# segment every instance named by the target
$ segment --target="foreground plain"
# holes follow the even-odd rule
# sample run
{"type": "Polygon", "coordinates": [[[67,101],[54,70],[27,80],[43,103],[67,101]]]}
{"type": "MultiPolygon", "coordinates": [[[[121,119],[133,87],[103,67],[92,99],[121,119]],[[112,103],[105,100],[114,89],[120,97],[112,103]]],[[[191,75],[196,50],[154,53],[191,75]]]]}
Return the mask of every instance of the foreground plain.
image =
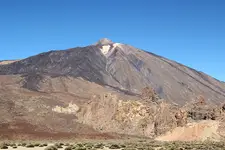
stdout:
{"type": "Polygon", "coordinates": [[[67,142],[59,142],[47,141],[50,143],[36,142],[32,141],[20,142],[15,143],[11,141],[9,141],[1,142],[0,148],[2,149],[6,149],[13,150],[13,149],[20,150],[72,150],[107,150],[111,149],[120,150],[225,150],[225,143],[223,142],[212,142],[208,141],[202,142],[162,142],[146,140],[132,140],[122,141],[116,140],[118,141],[97,141],[89,140],[91,141],[85,140],[87,141],[80,142],[76,141],[72,142],[73,141],[67,142]]]}

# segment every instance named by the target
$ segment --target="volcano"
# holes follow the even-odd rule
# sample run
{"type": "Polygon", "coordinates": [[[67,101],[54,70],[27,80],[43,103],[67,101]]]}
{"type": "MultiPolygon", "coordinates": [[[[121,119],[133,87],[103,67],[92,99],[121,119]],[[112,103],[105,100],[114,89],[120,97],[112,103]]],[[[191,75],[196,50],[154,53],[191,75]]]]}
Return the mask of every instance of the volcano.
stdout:
{"type": "Polygon", "coordinates": [[[94,44],[84,47],[79,47],[63,50],[58,50],[50,51],[16,61],[8,61],[0,64],[0,114],[1,118],[0,123],[1,127],[0,131],[2,137],[7,138],[27,137],[98,137],[112,137],[126,134],[136,136],[142,136],[153,137],[156,135],[155,116],[159,115],[162,119],[160,123],[163,128],[157,129],[158,134],[176,126],[173,122],[173,110],[171,105],[176,105],[181,107],[192,101],[200,95],[203,96],[206,102],[215,105],[221,105],[225,99],[225,86],[224,82],[218,80],[204,73],[150,52],[142,50],[126,44],[114,42],[108,39],[104,38],[94,44]],[[164,102],[147,101],[142,99],[141,96],[145,87],[151,87],[153,94],[157,96],[157,100],[164,102]],[[159,114],[150,117],[147,111],[159,114]],[[168,114],[171,124],[165,118],[168,114]],[[159,113],[156,108],[161,108],[159,113]]]}

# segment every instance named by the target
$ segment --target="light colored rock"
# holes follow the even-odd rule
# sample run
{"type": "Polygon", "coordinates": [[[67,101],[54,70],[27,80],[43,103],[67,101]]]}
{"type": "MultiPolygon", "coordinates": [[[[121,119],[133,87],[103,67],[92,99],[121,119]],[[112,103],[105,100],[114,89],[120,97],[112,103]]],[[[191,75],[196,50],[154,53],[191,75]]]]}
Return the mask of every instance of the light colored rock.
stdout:
{"type": "Polygon", "coordinates": [[[220,136],[217,131],[219,126],[219,121],[205,120],[204,121],[189,123],[186,126],[182,127],[178,127],[173,130],[170,132],[168,132],[164,135],[157,137],[156,140],[163,141],[202,141],[208,140],[208,139],[217,141],[218,140],[220,139],[220,136]]]}
{"type": "Polygon", "coordinates": [[[76,114],[79,109],[79,108],[76,104],[70,103],[69,103],[68,107],[55,106],[52,110],[52,111],[60,113],[69,114],[76,114]]]}
{"type": "Polygon", "coordinates": [[[105,55],[109,52],[111,46],[109,45],[104,45],[104,47],[103,45],[101,49],[100,47],[101,52],[105,55]]]}

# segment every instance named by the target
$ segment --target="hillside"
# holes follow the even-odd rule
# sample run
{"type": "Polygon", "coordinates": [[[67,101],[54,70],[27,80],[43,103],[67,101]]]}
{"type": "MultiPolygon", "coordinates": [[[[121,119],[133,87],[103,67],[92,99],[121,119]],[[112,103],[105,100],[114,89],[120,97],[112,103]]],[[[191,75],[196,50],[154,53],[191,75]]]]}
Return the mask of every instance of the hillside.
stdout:
{"type": "MultiPolygon", "coordinates": [[[[107,39],[103,39],[92,45],[84,47],[79,47],[65,50],[51,51],[13,62],[0,64],[0,127],[1,138],[22,138],[37,137],[46,138],[50,137],[61,138],[69,137],[110,138],[118,138],[125,134],[131,136],[143,136],[151,138],[161,135],[179,126],[180,118],[176,118],[176,114],[182,106],[186,112],[191,112],[190,107],[185,107],[190,103],[198,99],[200,95],[204,97],[204,101],[210,106],[219,106],[215,109],[215,113],[219,112],[225,99],[225,84],[203,73],[176,62],[146,51],[121,43],[115,43],[107,39]]],[[[199,109],[203,117],[197,117],[201,120],[213,120],[212,117],[204,117],[211,109],[207,109],[206,113],[203,108],[199,109]]],[[[221,110],[218,119],[223,114],[221,110]]],[[[192,114],[189,118],[195,119],[192,114]]],[[[188,122],[185,120],[182,127],[188,122]]]]}
{"type": "MultiPolygon", "coordinates": [[[[21,74],[25,75],[36,74],[38,73],[48,75],[54,77],[63,76],[80,77],[88,81],[97,83],[98,84],[111,87],[116,89],[128,91],[135,94],[140,94],[141,89],[147,86],[153,87],[162,98],[181,104],[183,104],[187,101],[199,95],[203,95],[207,100],[217,104],[223,101],[225,97],[225,85],[221,82],[203,73],[162,57],[156,55],[152,53],[141,50],[125,44],[115,43],[107,39],[103,39],[94,45],[83,47],[74,48],[62,51],[51,51],[34,56],[6,65],[0,67],[0,74],[3,75],[21,74]]],[[[31,81],[35,83],[39,81],[31,81]]]]}

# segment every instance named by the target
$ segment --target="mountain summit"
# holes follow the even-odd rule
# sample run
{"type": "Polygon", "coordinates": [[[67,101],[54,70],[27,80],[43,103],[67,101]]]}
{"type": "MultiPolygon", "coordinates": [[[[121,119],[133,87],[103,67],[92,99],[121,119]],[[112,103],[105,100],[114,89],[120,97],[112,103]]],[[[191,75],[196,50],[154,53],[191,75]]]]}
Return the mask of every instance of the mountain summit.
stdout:
{"type": "Polygon", "coordinates": [[[96,44],[97,45],[110,45],[114,43],[109,39],[105,38],[104,38],[100,39],[96,44]]]}

